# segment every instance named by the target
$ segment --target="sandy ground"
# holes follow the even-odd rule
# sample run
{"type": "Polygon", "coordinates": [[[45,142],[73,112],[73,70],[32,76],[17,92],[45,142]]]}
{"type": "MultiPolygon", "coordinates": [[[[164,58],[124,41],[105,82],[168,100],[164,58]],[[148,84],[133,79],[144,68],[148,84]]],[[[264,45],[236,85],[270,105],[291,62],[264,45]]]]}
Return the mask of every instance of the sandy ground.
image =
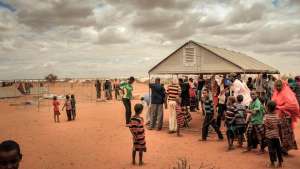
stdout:
{"type": "MultiPolygon", "coordinates": [[[[131,165],[131,153],[132,143],[131,135],[128,128],[124,127],[124,111],[122,103],[118,101],[100,102],[95,102],[95,94],[93,86],[88,84],[84,85],[74,85],[71,89],[70,85],[57,84],[50,87],[51,92],[58,94],[71,93],[75,93],[78,98],[78,117],[76,121],[70,122],[66,122],[66,114],[62,112],[61,123],[54,123],[51,103],[46,100],[41,101],[39,112],[37,105],[17,106],[11,106],[10,103],[19,103],[25,100],[34,100],[32,97],[13,99],[0,100],[0,140],[9,139],[13,139],[20,143],[24,157],[20,167],[23,169],[92,169],[98,168],[109,169],[123,169],[134,168],[157,169],[168,169],[172,167],[178,158],[185,158],[191,163],[192,169],[196,169],[202,164],[224,169],[264,169],[269,159],[267,154],[257,156],[256,152],[246,153],[242,153],[243,149],[236,149],[228,153],[226,141],[216,141],[216,135],[212,134],[208,141],[204,143],[198,141],[200,135],[201,117],[200,113],[193,113],[192,129],[183,131],[183,137],[178,138],[174,135],[167,134],[167,127],[162,131],[150,131],[146,130],[147,152],[144,156],[144,160],[146,164],[142,167],[131,165]]],[[[300,169],[300,151],[291,151],[289,157],[285,158],[285,168],[290,169],[300,169]]],[[[146,93],[148,90],[145,85],[139,84],[135,84],[135,94],[139,94],[146,93]]],[[[300,128],[299,124],[295,130],[298,143],[300,143],[300,128]]],[[[165,114],[165,126],[167,126],[168,115],[166,109],[165,114]]]]}

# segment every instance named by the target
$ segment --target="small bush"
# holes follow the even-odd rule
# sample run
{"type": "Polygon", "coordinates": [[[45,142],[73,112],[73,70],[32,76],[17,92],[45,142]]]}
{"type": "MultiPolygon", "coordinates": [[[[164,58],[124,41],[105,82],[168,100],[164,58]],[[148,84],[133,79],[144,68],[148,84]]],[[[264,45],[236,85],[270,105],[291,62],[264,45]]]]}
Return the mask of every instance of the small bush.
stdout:
{"type": "Polygon", "coordinates": [[[45,79],[46,80],[48,80],[46,81],[51,83],[54,82],[59,78],[57,76],[53,74],[50,74],[46,76],[45,79]]]}
{"type": "MultiPolygon", "coordinates": [[[[188,159],[181,159],[177,160],[177,161],[174,167],[170,168],[173,169],[191,169],[191,167],[188,161],[186,160],[188,159]]],[[[211,165],[206,165],[203,163],[202,162],[198,169],[217,169],[215,166],[211,165]]]]}

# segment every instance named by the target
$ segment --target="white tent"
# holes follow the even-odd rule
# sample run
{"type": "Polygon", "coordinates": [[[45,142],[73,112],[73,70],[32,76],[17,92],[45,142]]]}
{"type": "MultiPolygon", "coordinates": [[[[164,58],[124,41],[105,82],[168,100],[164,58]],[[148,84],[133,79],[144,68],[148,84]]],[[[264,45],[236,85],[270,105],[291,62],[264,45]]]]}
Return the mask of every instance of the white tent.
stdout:
{"type": "Polygon", "coordinates": [[[0,99],[7,98],[11,98],[18,97],[22,96],[22,95],[19,90],[14,87],[15,86],[11,86],[9,87],[0,87],[0,99]]]}
{"type": "Polygon", "coordinates": [[[210,46],[205,44],[201,44],[193,41],[188,41],[183,45],[151,69],[150,68],[149,74],[222,74],[235,72],[240,73],[252,74],[263,73],[277,74],[279,71],[253,58],[241,53],[221,48],[215,47],[210,46]]]}

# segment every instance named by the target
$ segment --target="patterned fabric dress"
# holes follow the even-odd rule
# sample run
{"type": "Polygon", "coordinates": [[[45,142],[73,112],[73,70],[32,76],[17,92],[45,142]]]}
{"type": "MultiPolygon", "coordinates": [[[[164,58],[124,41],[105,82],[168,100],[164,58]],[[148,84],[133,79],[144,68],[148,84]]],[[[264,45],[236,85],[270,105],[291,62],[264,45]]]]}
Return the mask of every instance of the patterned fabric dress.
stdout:
{"type": "Polygon", "coordinates": [[[184,112],[183,114],[182,107],[180,105],[176,105],[176,114],[177,124],[179,127],[183,127],[185,123],[184,112]]]}
{"type": "Polygon", "coordinates": [[[142,117],[137,116],[133,116],[131,119],[129,127],[130,130],[134,136],[133,139],[133,151],[141,151],[146,152],[145,132],[144,129],[144,121],[142,117]]]}
{"type": "Polygon", "coordinates": [[[287,115],[285,115],[285,116],[281,118],[281,138],[282,146],[285,151],[288,151],[293,149],[297,150],[298,149],[297,144],[295,138],[294,132],[293,131],[291,122],[292,122],[291,118],[287,115]]]}

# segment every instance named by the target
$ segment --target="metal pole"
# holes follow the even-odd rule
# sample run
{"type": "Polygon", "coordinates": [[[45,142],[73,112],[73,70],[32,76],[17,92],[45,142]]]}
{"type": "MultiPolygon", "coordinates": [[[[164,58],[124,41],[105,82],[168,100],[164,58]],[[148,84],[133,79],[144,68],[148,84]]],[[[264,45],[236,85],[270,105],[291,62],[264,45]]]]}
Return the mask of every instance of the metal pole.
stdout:
{"type": "Polygon", "coordinates": [[[40,109],[40,81],[38,79],[38,113],[40,109]]]}

